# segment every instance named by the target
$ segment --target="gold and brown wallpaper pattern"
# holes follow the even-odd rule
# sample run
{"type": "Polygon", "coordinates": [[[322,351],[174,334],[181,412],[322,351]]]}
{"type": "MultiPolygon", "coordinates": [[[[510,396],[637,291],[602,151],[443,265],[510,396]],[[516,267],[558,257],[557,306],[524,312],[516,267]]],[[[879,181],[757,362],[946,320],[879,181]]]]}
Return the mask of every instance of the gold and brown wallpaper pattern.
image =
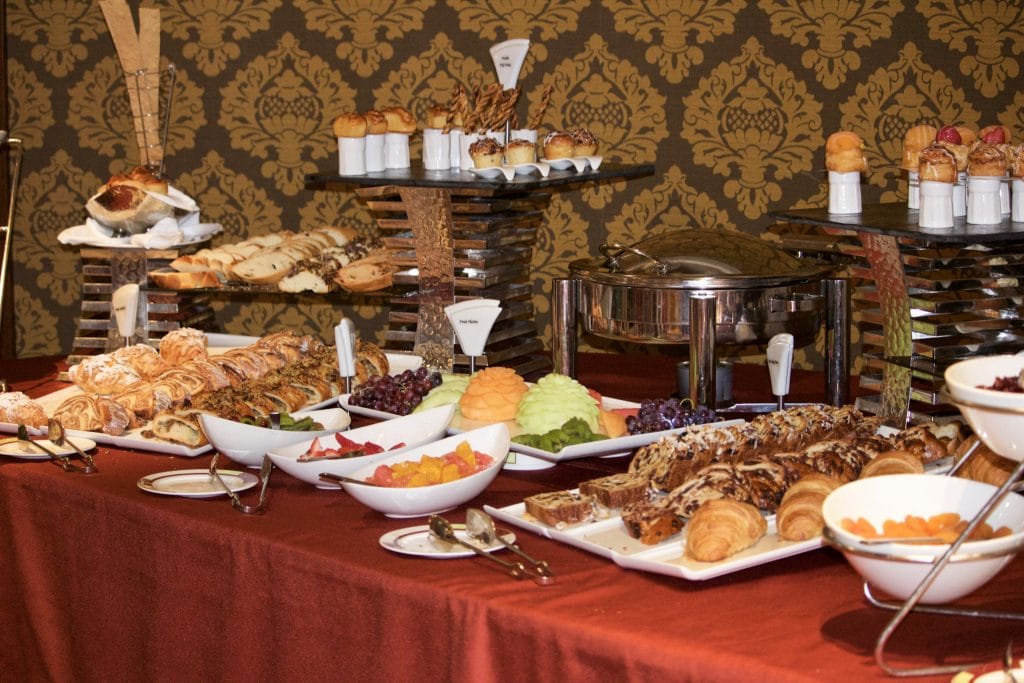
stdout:
{"type": "MultiPolygon", "coordinates": [[[[488,47],[508,38],[530,38],[532,46],[521,76],[520,115],[535,106],[546,83],[555,87],[544,130],[586,124],[598,135],[604,157],[626,163],[654,163],[653,177],[554,194],[538,237],[532,263],[533,301],[542,338],[549,340],[551,279],[567,275],[569,261],[594,254],[609,239],[629,242],[668,229],[710,227],[759,233],[771,224],[767,211],[794,206],[822,206],[826,199],[822,146],[833,130],[852,129],[865,138],[870,169],[865,181],[865,201],[897,201],[904,193],[897,165],[903,132],[915,123],[1003,124],[1024,135],[1024,97],[1019,84],[1024,52],[1024,5],[1011,0],[355,0],[182,0],[141,3],[162,8],[162,54],[178,68],[178,91],[169,123],[167,170],[177,186],[197,199],[206,219],[225,226],[215,243],[239,240],[248,235],[344,222],[367,234],[376,230],[370,213],[350,192],[309,192],[302,181],[306,174],[337,169],[331,122],[340,111],[407,105],[421,119],[431,101],[446,101],[453,85],[494,79],[488,47]]],[[[135,162],[125,84],[98,4],[90,0],[12,0],[8,4],[10,130],[24,140],[26,153],[14,227],[14,299],[18,356],[68,353],[80,303],[80,253],[55,240],[61,229],[83,222],[85,201],[111,173],[123,171],[135,162]]],[[[383,304],[311,297],[251,301],[214,298],[212,305],[222,330],[247,335],[284,327],[327,335],[342,313],[355,318],[363,335],[380,339],[387,323],[383,304]]],[[[819,346],[798,351],[798,363],[819,356],[819,346]]]]}

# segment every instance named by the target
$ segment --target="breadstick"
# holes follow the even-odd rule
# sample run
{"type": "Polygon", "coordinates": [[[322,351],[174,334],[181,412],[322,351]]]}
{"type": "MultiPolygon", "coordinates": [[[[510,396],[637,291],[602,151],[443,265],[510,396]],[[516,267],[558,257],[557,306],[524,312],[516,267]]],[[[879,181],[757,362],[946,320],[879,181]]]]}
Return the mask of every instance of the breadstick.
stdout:
{"type": "Polygon", "coordinates": [[[528,129],[537,129],[540,127],[547,110],[553,90],[553,86],[549,84],[544,87],[539,104],[532,115],[529,119],[527,125],[528,129]]]}

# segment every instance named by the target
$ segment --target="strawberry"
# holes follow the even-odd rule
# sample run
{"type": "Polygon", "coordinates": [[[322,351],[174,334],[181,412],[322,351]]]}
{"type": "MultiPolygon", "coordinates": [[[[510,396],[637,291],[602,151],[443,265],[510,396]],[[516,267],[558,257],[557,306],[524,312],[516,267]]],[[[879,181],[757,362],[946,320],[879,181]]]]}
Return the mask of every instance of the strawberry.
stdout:
{"type": "Polygon", "coordinates": [[[962,144],[962,138],[955,126],[943,126],[938,132],[936,136],[936,141],[941,142],[946,142],[957,145],[962,144]]]}
{"type": "Polygon", "coordinates": [[[982,139],[985,143],[992,144],[1002,144],[1006,143],[1004,132],[1002,128],[997,127],[986,132],[982,139]]]}

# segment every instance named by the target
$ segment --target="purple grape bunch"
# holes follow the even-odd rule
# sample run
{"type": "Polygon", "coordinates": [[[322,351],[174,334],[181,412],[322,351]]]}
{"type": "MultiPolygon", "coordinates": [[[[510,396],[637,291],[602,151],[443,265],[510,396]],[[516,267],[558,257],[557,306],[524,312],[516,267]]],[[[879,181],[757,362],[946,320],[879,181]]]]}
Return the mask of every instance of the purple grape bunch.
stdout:
{"type": "Polygon", "coordinates": [[[630,434],[649,433],[711,422],[716,420],[715,410],[704,406],[694,406],[689,398],[680,399],[668,398],[666,399],[646,399],[642,401],[636,416],[626,417],[627,428],[630,434]]]}
{"type": "Polygon", "coordinates": [[[431,372],[424,368],[420,368],[414,371],[408,369],[397,375],[372,376],[354,390],[348,400],[350,405],[398,415],[408,415],[433,388],[441,384],[441,373],[431,372]]]}

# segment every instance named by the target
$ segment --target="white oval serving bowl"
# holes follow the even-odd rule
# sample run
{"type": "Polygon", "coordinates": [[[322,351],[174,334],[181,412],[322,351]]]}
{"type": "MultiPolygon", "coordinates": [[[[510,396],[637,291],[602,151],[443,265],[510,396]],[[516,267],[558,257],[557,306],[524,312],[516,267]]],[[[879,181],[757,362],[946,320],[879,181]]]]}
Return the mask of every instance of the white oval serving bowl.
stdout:
{"type": "Polygon", "coordinates": [[[346,482],[341,485],[347,493],[363,504],[390,517],[402,518],[424,516],[445,511],[472,500],[489,486],[500,472],[509,451],[510,438],[507,426],[503,422],[466,432],[394,454],[353,472],[350,476],[354,479],[365,480],[372,476],[377,467],[412,460],[419,460],[422,455],[440,456],[453,451],[462,441],[467,441],[472,448],[491,457],[494,461],[484,470],[450,482],[418,487],[386,487],[346,482]]]}
{"type": "MultiPolygon", "coordinates": [[[[948,546],[943,544],[917,544],[895,543],[875,545],[862,544],[859,536],[842,529],[841,520],[864,518],[880,530],[885,520],[901,521],[908,515],[927,517],[941,513],[956,512],[965,520],[971,520],[997,490],[994,486],[961,478],[922,474],[905,474],[874,477],[853,481],[838,488],[826,498],[822,510],[826,528],[825,538],[842,551],[847,560],[869,584],[900,600],[910,596],[948,546]]],[[[980,588],[1006,565],[1024,544],[1024,498],[1012,493],[1006,496],[989,515],[988,522],[995,528],[1006,526],[1014,532],[1004,537],[964,543],[935,579],[920,601],[925,604],[942,604],[956,600],[980,588]]]]}
{"type": "Polygon", "coordinates": [[[1024,460],[1024,394],[982,388],[991,385],[1000,377],[1017,377],[1024,367],[1024,356],[1014,355],[999,355],[978,357],[958,362],[947,368],[944,374],[947,391],[969,424],[982,441],[995,453],[1016,461],[1024,460]]]}
{"type": "Polygon", "coordinates": [[[339,407],[318,410],[306,411],[297,411],[291,415],[298,419],[308,416],[324,426],[324,430],[310,431],[276,430],[270,428],[247,424],[203,413],[200,417],[203,431],[213,448],[237,463],[250,467],[260,467],[264,455],[269,451],[304,441],[309,442],[315,437],[329,435],[347,428],[351,422],[351,416],[339,407]]]}
{"type": "MultiPolygon", "coordinates": [[[[346,438],[361,443],[371,442],[385,449],[384,453],[340,459],[328,459],[300,462],[297,458],[310,449],[313,439],[308,438],[302,442],[269,451],[268,455],[274,464],[288,474],[302,481],[324,489],[339,489],[340,485],[319,480],[320,473],[329,473],[342,476],[347,476],[371,463],[375,463],[394,454],[441,438],[445,434],[456,407],[451,404],[376,423],[344,432],[346,438]],[[396,450],[396,444],[405,444],[396,450]]],[[[325,447],[333,446],[334,438],[330,435],[320,439],[325,447]]]]}

